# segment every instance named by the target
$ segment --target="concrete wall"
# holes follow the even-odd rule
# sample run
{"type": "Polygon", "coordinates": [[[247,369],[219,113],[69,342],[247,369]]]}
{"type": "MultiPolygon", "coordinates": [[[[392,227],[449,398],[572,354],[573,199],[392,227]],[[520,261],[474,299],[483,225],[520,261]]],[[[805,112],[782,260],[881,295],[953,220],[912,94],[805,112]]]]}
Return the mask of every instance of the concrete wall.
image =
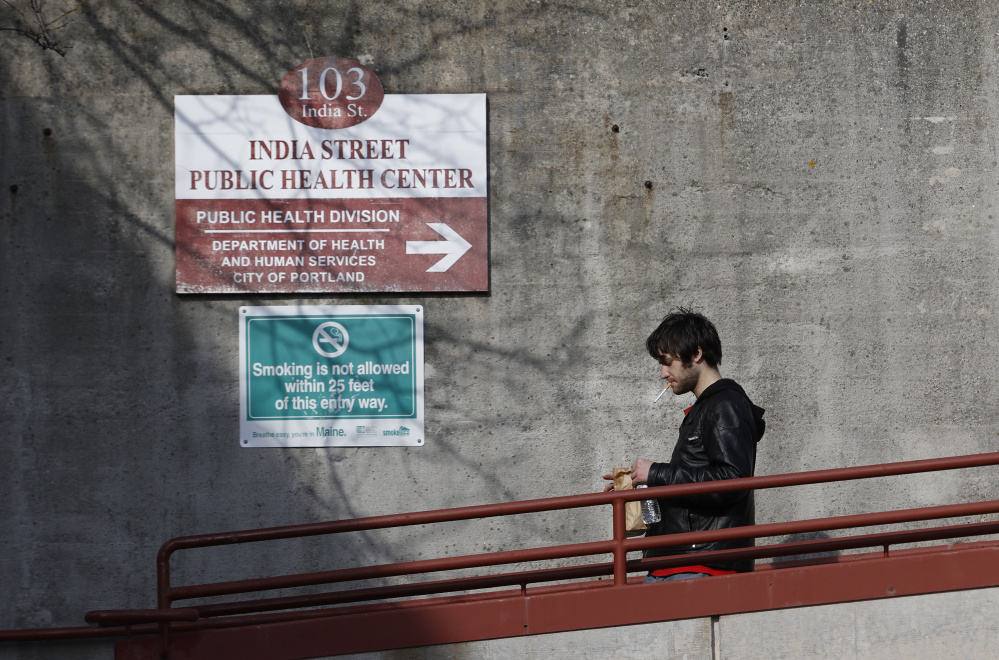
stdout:
{"type": "MultiPolygon", "coordinates": [[[[80,625],[88,609],[154,606],[154,553],[165,539],[180,535],[596,491],[605,468],[668,455],[686,400],[651,401],[661,388],[643,340],[671,305],[692,304],[717,322],[725,347],[723,374],[736,378],[769,413],[757,473],[766,474],[990,451],[998,445],[999,301],[997,297],[997,8],[991,1],[661,2],[657,1],[338,2],[90,0],[58,36],[73,47],[63,59],[12,33],[2,33],[0,68],[0,429],[0,628],[80,625]],[[491,293],[483,296],[179,297],[173,291],[172,97],[176,94],[274,94],[284,72],[320,54],[354,58],[378,73],[388,93],[487,93],[489,101],[491,293]],[[247,450],[237,442],[237,309],[244,304],[397,303],[426,306],[427,444],[421,448],[247,450]]],[[[279,545],[276,555],[245,549],[187,556],[175,564],[182,583],[603,538],[609,532],[609,513],[576,511],[556,520],[549,516],[279,545]]],[[[999,497],[993,472],[977,472],[760,494],[757,515],[762,522],[999,497]]],[[[5,646],[0,657],[51,657],[52,649],[5,646]]],[[[82,644],[65,657],[107,657],[108,646],[82,644]]]]}

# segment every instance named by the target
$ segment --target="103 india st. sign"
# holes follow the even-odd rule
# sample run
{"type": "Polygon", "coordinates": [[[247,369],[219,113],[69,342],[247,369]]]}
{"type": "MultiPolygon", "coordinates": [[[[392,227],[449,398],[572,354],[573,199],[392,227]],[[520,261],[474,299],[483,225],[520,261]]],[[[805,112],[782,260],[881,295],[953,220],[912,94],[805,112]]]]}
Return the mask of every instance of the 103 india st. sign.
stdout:
{"type": "Polygon", "coordinates": [[[415,292],[485,291],[489,290],[486,131],[486,100],[483,94],[431,95],[383,95],[374,75],[352,61],[332,58],[308,63],[286,75],[281,96],[175,96],[176,285],[178,293],[415,292]]]}
{"type": "Polygon", "coordinates": [[[419,306],[350,306],[265,306],[240,308],[240,442],[243,447],[401,446],[424,445],[424,364],[423,309],[419,306]]]}

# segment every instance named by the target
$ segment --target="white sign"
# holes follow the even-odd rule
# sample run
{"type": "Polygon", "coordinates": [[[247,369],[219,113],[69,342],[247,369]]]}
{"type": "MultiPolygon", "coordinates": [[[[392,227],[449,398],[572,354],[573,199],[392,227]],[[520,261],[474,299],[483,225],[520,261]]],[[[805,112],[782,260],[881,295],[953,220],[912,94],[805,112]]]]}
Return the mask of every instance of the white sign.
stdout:
{"type": "Polygon", "coordinates": [[[376,113],[360,124],[334,130],[305,125],[289,116],[276,96],[175,96],[175,149],[176,284],[178,293],[413,292],[489,291],[486,97],[482,94],[451,95],[386,95],[376,113]]]}

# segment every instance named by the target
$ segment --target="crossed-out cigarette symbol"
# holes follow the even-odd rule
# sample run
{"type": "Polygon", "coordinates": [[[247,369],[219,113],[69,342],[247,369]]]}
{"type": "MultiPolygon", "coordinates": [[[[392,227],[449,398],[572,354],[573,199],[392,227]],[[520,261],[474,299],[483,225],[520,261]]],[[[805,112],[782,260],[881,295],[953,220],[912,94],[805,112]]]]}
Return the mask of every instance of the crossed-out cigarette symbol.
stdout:
{"type": "Polygon", "coordinates": [[[314,332],[312,341],[315,349],[320,355],[330,358],[337,357],[346,351],[349,341],[349,336],[345,328],[337,322],[329,321],[319,325],[314,332]],[[322,344],[332,347],[332,350],[328,350],[322,344]]]}

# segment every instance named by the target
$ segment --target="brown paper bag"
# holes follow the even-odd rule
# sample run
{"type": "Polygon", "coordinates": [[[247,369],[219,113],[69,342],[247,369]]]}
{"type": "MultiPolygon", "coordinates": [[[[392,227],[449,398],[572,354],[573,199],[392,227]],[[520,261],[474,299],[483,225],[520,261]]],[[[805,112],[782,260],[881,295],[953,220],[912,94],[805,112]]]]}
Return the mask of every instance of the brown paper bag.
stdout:
{"type": "MultiPolygon", "coordinates": [[[[625,513],[625,527],[627,536],[638,536],[643,534],[647,529],[646,525],[643,520],[641,510],[641,502],[638,501],[626,502],[625,513]]],[[[625,490],[633,488],[630,468],[624,468],[614,467],[612,471],[614,490],[625,490]]]]}

